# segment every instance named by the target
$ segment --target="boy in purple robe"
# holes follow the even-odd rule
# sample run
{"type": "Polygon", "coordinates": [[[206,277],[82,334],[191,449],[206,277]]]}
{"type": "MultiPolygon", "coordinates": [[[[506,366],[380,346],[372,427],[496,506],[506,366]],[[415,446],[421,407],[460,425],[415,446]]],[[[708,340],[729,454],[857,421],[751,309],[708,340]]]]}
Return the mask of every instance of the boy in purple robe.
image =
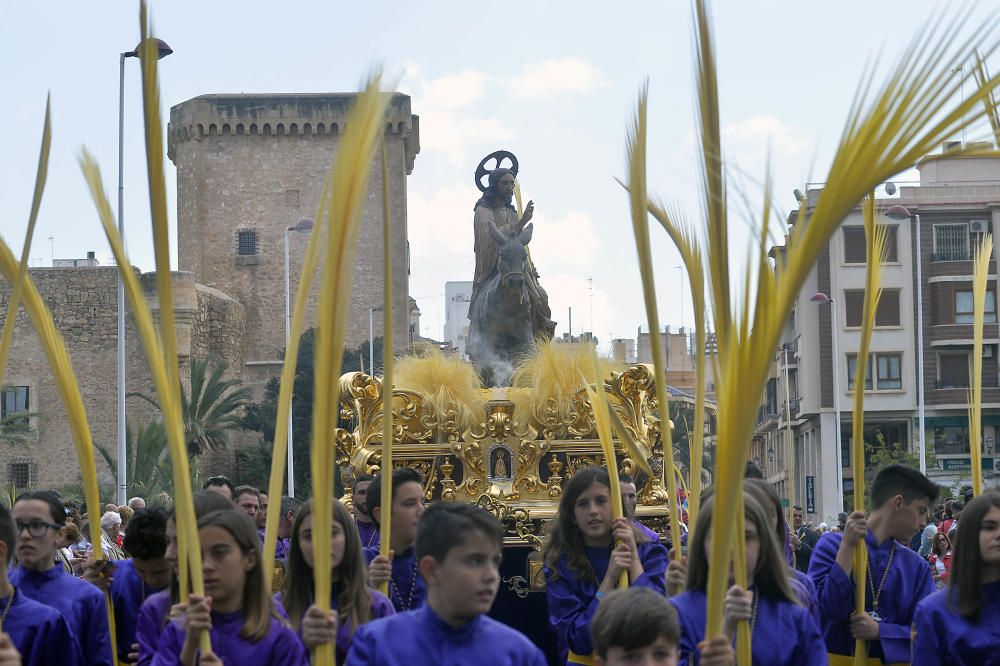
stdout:
{"type": "Polygon", "coordinates": [[[17,498],[12,512],[18,534],[16,552],[20,566],[11,572],[10,579],[20,594],[54,608],[61,613],[79,644],[85,663],[89,666],[114,666],[114,657],[110,639],[105,596],[98,589],[82,580],[66,574],[61,564],[54,564],[54,555],[60,531],[65,524],[65,508],[57,496],[49,491],[31,491],[23,494],[17,498]]]}
{"type": "MultiPolygon", "coordinates": [[[[388,581],[389,598],[398,613],[416,608],[422,605],[427,595],[426,583],[418,572],[419,565],[414,546],[418,523],[424,511],[424,492],[421,474],[410,468],[404,467],[392,471],[392,492],[391,527],[389,536],[390,558],[380,556],[378,546],[366,548],[364,552],[372,586],[378,588],[383,582],[388,581]]],[[[369,487],[366,500],[369,512],[378,526],[381,516],[381,488],[382,476],[378,475],[369,487]]]]}
{"type": "Polygon", "coordinates": [[[78,643],[72,635],[65,620],[57,610],[34,601],[22,594],[8,581],[8,569],[10,556],[14,552],[17,538],[14,520],[7,508],[0,504],[0,614],[3,620],[3,629],[21,656],[21,663],[25,666],[46,666],[50,664],[62,664],[68,666],[83,664],[78,643]]]}
{"type": "MultiPolygon", "coordinates": [[[[128,523],[123,541],[123,549],[133,559],[117,561],[114,571],[110,575],[109,591],[114,605],[119,660],[127,662],[135,661],[128,656],[139,652],[136,642],[136,624],[140,609],[147,597],[165,590],[170,584],[172,577],[172,565],[164,558],[167,545],[166,525],[167,515],[163,508],[140,509],[128,523]]],[[[100,581],[95,581],[93,572],[88,570],[87,579],[101,587],[100,581]]]]}
{"type": "Polygon", "coordinates": [[[305,666],[309,663],[306,650],[292,629],[276,613],[261,566],[260,550],[254,522],[246,513],[231,509],[209,513],[198,521],[206,597],[191,594],[183,617],[170,622],[161,634],[153,666],[194,666],[198,664],[225,664],[237,666],[305,666]],[[212,653],[200,654],[200,634],[206,631],[210,632],[212,653]]]}
{"type": "Polygon", "coordinates": [[[460,503],[438,503],[428,509],[421,520],[416,539],[420,575],[428,582],[427,603],[417,609],[365,624],[358,628],[347,658],[347,666],[410,666],[418,664],[470,664],[493,663],[511,666],[545,666],[544,654],[519,632],[486,616],[496,596],[500,581],[499,569],[504,529],[494,517],[475,505],[460,503]]]}
{"type": "Polygon", "coordinates": [[[678,662],[680,634],[677,612],[663,596],[644,588],[627,588],[610,592],[601,600],[590,626],[590,631],[594,648],[594,666],[622,666],[639,663],[663,666],[675,666],[678,662]]]}
{"type": "Polygon", "coordinates": [[[911,658],[911,627],[918,602],[936,590],[928,563],[906,545],[913,533],[925,527],[929,507],[938,497],[939,487],[918,471],[901,465],[890,465],[879,471],[871,486],[872,510],[867,519],[860,511],[848,516],[843,533],[826,533],[818,541],[811,557],[808,573],[815,583],[827,650],[833,662],[853,655],[856,639],[866,640],[868,658],[881,658],[884,663],[909,663],[911,658]],[[864,543],[868,551],[868,566],[866,572],[853,572],[854,549],[858,543],[864,543]],[[865,613],[855,613],[855,588],[858,583],[867,588],[865,613]]]}
{"type": "Polygon", "coordinates": [[[993,489],[968,502],[963,510],[957,531],[951,575],[947,587],[928,596],[917,605],[913,626],[913,666],[977,666],[1000,663],[1000,493],[993,489]]]}

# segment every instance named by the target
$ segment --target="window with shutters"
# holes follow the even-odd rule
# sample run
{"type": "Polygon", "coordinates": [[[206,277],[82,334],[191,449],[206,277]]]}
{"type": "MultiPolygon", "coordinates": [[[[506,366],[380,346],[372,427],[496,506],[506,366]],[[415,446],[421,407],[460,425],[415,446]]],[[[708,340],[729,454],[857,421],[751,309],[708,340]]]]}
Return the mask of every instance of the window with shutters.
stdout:
{"type": "MultiPolygon", "coordinates": [[[[844,244],[844,262],[848,264],[865,264],[867,260],[867,249],[865,232],[863,226],[844,226],[843,230],[844,244]]],[[[887,225],[886,230],[886,242],[885,263],[898,263],[897,237],[898,225],[887,225]]]]}
{"type": "MultiPolygon", "coordinates": [[[[881,294],[875,316],[875,328],[900,326],[900,289],[884,289],[881,294]]],[[[850,328],[859,328],[862,324],[865,290],[844,290],[845,312],[845,325],[850,328]]]]}

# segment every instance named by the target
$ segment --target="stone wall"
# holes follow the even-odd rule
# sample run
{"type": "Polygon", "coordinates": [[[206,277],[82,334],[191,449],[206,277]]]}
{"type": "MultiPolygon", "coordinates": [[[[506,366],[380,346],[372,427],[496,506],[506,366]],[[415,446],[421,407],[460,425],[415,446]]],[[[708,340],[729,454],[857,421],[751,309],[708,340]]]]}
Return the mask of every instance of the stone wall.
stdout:
{"type": "MultiPolygon", "coordinates": [[[[116,452],[117,437],[117,270],[113,267],[53,268],[29,269],[29,275],[36,284],[67,347],[78,386],[82,396],[94,442],[116,452]]],[[[32,433],[28,446],[0,449],[0,483],[9,483],[11,462],[26,462],[34,466],[34,486],[41,489],[77,483],[80,473],[70,427],[48,360],[24,308],[18,314],[10,360],[2,382],[7,386],[28,386],[32,433]]],[[[196,285],[189,274],[174,273],[174,283],[179,355],[182,380],[189,382],[189,356],[216,358],[227,362],[236,370],[242,365],[245,319],[241,305],[219,292],[196,285]]],[[[129,307],[126,318],[126,391],[154,395],[150,374],[129,307]]],[[[126,402],[126,417],[131,424],[142,424],[154,418],[154,409],[142,399],[131,397],[126,402]]],[[[11,285],[0,279],[0,318],[5,319],[11,285]]],[[[114,486],[114,480],[99,454],[95,456],[102,484],[114,486]]],[[[151,302],[154,298],[153,275],[142,275],[142,283],[151,302]]]]}

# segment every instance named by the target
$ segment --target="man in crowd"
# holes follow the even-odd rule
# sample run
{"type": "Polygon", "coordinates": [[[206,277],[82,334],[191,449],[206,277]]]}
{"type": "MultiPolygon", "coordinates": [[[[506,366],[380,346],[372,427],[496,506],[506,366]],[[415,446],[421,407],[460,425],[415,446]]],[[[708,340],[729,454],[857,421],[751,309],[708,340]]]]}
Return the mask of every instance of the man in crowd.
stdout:
{"type": "Polygon", "coordinates": [[[203,486],[203,490],[219,493],[231,500],[235,499],[235,489],[231,481],[226,476],[213,476],[207,480],[203,486]]]}
{"type": "Polygon", "coordinates": [[[659,535],[654,531],[639,522],[636,518],[637,496],[637,487],[633,478],[629,475],[624,474],[619,477],[622,497],[627,515],[628,520],[645,535],[652,542],[659,543],[660,539],[659,535]]]}
{"type": "Polygon", "coordinates": [[[379,542],[378,531],[367,508],[367,501],[368,491],[374,479],[373,475],[359,474],[355,481],[352,493],[352,501],[355,519],[361,540],[361,544],[363,548],[378,546],[379,542]]]}
{"type": "Polygon", "coordinates": [[[793,506],[793,530],[790,536],[791,545],[795,554],[795,565],[798,570],[806,573],[814,547],[820,536],[804,525],[804,509],[800,506],[793,506]]]}
{"type": "Polygon", "coordinates": [[[262,492],[258,491],[259,506],[259,510],[256,517],[256,522],[258,529],[263,529],[266,524],[266,520],[268,505],[268,495],[262,492]]]}
{"type": "Polygon", "coordinates": [[[237,509],[246,514],[256,523],[260,508],[259,492],[256,488],[246,485],[241,485],[235,489],[234,498],[237,509]]]}

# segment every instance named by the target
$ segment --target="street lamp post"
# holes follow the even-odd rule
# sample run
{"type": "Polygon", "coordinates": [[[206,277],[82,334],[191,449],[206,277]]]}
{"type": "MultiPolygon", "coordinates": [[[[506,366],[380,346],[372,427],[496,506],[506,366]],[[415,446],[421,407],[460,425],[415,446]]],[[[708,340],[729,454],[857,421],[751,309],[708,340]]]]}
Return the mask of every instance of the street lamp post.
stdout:
{"type": "Polygon", "coordinates": [[[922,278],[922,258],[920,224],[920,214],[912,213],[900,203],[887,208],[886,214],[890,219],[899,220],[910,220],[913,224],[913,231],[916,235],[916,257],[917,341],[918,396],[919,462],[920,473],[926,474],[925,406],[923,321],[922,278]]]}
{"type": "Polygon", "coordinates": [[[821,304],[828,304],[831,308],[833,359],[832,368],[834,387],[835,435],[836,441],[837,475],[837,484],[839,512],[843,510],[843,458],[840,411],[840,389],[838,365],[839,356],[836,300],[821,292],[817,292],[811,296],[809,300],[821,304]]]}
{"type": "Polygon", "coordinates": [[[376,306],[378,307],[369,308],[369,320],[370,325],[369,338],[369,374],[371,377],[375,377],[374,368],[374,345],[373,343],[374,339],[373,316],[374,312],[379,311],[379,312],[383,311],[383,306],[376,306]]]}
{"type": "MultiPolygon", "coordinates": [[[[313,220],[302,217],[296,225],[287,227],[284,232],[285,286],[285,348],[287,353],[290,336],[290,318],[291,314],[290,297],[289,232],[299,232],[308,233],[312,228],[314,224],[313,220]]],[[[293,443],[293,410],[294,380],[293,382],[293,390],[289,392],[289,414],[287,426],[287,489],[289,497],[294,498],[294,466],[293,443]]]]}
{"type": "MultiPolygon", "coordinates": [[[[117,332],[117,421],[118,467],[117,471],[118,493],[118,504],[125,504],[127,500],[127,460],[125,402],[125,303],[124,284],[119,273],[117,284],[117,307],[118,311],[117,332]]],[[[120,53],[120,68],[118,154],[118,231],[124,245],[123,187],[124,97],[124,75],[126,58],[141,56],[139,43],[133,51],[120,53]]],[[[173,52],[165,41],[157,39],[157,59],[162,59],[173,52]]]]}

